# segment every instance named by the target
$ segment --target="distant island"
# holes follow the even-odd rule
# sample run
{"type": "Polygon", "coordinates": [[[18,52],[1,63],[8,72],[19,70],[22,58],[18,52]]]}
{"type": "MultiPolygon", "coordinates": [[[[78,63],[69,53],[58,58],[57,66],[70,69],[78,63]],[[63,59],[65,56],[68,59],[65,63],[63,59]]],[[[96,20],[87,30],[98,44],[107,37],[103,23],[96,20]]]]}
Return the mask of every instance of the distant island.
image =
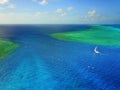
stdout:
{"type": "Polygon", "coordinates": [[[0,59],[4,58],[4,57],[16,49],[19,45],[16,43],[12,42],[8,40],[6,40],[0,39],[0,59]]]}
{"type": "Polygon", "coordinates": [[[92,26],[91,28],[87,30],[73,31],[68,32],[56,33],[49,35],[52,36],[52,37],[57,39],[59,40],[68,41],[77,42],[86,43],[99,45],[112,46],[120,45],[120,29],[118,28],[113,27],[109,26],[92,26]]]}

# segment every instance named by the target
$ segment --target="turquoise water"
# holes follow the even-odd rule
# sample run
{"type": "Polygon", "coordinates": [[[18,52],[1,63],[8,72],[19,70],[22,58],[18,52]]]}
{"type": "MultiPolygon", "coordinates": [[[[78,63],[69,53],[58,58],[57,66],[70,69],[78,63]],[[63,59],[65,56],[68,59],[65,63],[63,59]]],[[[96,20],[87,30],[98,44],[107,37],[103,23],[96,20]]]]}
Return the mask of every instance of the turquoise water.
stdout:
{"type": "Polygon", "coordinates": [[[120,49],[119,47],[115,47],[99,46],[98,44],[98,49],[103,53],[102,55],[98,55],[94,54],[94,49],[96,45],[85,44],[81,43],[76,43],[70,42],[60,41],[48,36],[48,34],[50,34],[58,32],[63,32],[75,30],[82,30],[87,28],[91,28],[89,26],[73,25],[25,25],[27,26],[21,25],[12,25],[10,26],[0,26],[0,37],[3,38],[9,39],[16,42],[20,44],[20,47],[14,52],[2,60],[0,60],[0,90],[120,90],[120,71],[119,73],[120,67],[120,49]]]}

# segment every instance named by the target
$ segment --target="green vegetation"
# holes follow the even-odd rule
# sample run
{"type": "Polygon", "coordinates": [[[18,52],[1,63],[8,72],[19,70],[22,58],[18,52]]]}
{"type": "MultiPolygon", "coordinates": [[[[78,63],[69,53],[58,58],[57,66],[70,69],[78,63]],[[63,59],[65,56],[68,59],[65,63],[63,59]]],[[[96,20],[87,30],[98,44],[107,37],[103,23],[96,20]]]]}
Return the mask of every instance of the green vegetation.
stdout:
{"type": "Polygon", "coordinates": [[[16,43],[12,42],[8,40],[6,40],[0,39],[0,59],[4,58],[4,57],[16,49],[19,45],[16,43]]]}
{"type": "Polygon", "coordinates": [[[51,36],[59,40],[69,41],[78,42],[93,44],[100,45],[114,46],[118,45],[116,46],[120,45],[120,29],[118,28],[107,26],[92,26],[91,28],[87,30],[77,31],[67,32],[59,33],[51,34],[51,36]]]}

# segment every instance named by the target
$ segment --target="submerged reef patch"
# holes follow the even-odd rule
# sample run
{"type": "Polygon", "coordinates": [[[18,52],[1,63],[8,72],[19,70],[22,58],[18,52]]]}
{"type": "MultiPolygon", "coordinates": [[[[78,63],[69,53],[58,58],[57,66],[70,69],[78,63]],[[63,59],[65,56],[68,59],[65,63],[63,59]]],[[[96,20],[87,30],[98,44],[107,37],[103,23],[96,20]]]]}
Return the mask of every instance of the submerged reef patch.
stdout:
{"type": "Polygon", "coordinates": [[[120,44],[120,28],[117,28],[109,26],[99,26],[95,25],[97,26],[92,26],[91,28],[87,30],[74,31],[68,32],[56,33],[49,35],[52,36],[52,37],[57,39],[60,40],[68,41],[77,42],[86,43],[99,45],[112,46],[119,46],[120,44]]]}
{"type": "Polygon", "coordinates": [[[8,40],[6,40],[0,39],[0,59],[4,58],[4,57],[16,49],[19,45],[16,43],[12,42],[8,40]]]}

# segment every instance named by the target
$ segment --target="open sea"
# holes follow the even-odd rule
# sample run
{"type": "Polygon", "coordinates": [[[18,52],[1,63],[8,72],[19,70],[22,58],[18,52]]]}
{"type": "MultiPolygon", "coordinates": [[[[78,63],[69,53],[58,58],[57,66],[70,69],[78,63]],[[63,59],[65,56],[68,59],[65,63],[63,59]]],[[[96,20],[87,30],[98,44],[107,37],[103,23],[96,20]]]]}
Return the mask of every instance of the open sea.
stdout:
{"type": "MultiPolygon", "coordinates": [[[[94,54],[94,49],[96,45],[82,43],[72,42],[61,41],[53,38],[48,35],[59,32],[75,31],[88,29],[92,26],[88,25],[0,25],[0,38],[7,39],[16,42],[20,45],[20,47],[0,61],[0,90],[120,90],[120,47],[105,46],[97,45],[99,49],[103,54],[99,55],[94,54]]],[[[120,28],[120,25],[108,25],[115,27],[120,28]]]]}

